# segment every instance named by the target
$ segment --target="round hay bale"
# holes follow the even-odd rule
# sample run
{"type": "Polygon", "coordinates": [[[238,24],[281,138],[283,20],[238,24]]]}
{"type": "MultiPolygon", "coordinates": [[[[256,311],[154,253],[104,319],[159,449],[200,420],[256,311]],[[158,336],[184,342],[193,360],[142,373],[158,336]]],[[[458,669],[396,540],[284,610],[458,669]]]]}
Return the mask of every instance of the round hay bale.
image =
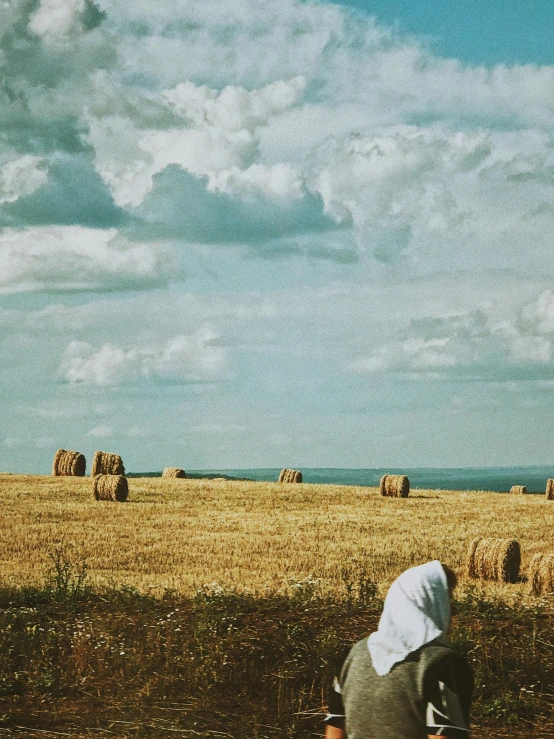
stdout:
{"type": "Polygon", "coordinates": [[[175,467],[168,467],[163,470],[162,478],[173,478],[186,479],[186,473],[183,469],[175,467]]]}
{"type": "Polygon", "coordinates": [[[125,475],[125,469],[121,457],[118,455],[105,452],[97,451],[94,455],[91,472],[91,477],[101,474],[110,475],[125,475]]]}
{"type": "Polygon", "coordinates": [[[83,454],[76,451],[71,451],[59,449],[56,453],[54,458],[52,472],[52,476],[84,476],[86,468],[86,460],[83,454]]]}
{"type": "Polygon", "coordinates": [[[410,488],[409,478],[405,475],[385,475],[381,478],[380,485],[380,495],[388,497],[399,497],[404,498],[408,497],[410,488]]]}
{"type": "Polygon", "coordinates": [[[532,559],[528,571],[528,580],[530,593],[534,595],[539,595],[554,592],[554,554],[535,554],[532,559]]]}
{"type": "Polygon", "coordinates": [[[128,496],[128,481],[126,477],[122,475],[117,475],[101,474],[94,477],[92,484],[93,495],[96,500],[108,501],[125,502],[128,496]]]}
{"type": "Polygon", "coordinates": [[[549,479],[547,480],[546,491],[546,499],[549,500],[554,500],[554,479],[549,479]]]}
{"type": "Polygon", "coordinates": [[[502,582],[517,582],[521,560],[520,544],[514,539],[490,538],[481,538],[477,537],[471,542],[468,552],[468,575],[472,578],[490,580],[502,582]]]}
{"type": "Polygon", "coordinates": [[[302,483],[303,479],[301,471],[285,468],[281,470],[278,481],[281,483],[302,483]]]}
{"type": "Polygon", "coordinates": [[[526,494],[527,490],[526,486],[518,485],[513,485],[510,490],[510,494],[526,494]]]}

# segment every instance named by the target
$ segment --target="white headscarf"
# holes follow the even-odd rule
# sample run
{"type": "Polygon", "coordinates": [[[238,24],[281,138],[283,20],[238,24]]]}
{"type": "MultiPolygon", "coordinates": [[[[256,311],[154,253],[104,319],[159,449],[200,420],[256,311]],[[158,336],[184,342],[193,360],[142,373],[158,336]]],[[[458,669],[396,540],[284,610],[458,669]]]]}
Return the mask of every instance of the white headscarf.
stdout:
{"type": "Polygon", "coordinates": [[[437,560],[406,570],[395,580],[388,591],[377,631],[368,636],[368,647],[374,669],[379,676],[386,675],[396,663],[403,661],[408,655],[436,638],[444,635],[450,623],[450,594],[446,575],[440,562],[437,560]]]}

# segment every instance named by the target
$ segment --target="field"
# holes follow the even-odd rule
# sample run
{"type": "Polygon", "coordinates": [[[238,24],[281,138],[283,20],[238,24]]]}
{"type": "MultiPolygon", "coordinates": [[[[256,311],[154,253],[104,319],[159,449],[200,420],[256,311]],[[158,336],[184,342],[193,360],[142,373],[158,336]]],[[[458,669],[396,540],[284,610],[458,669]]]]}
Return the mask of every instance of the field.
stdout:
{"type": "MultiPolygon", "coordinates": [[[[288,589],[310,577],[323,593],[339,593],[352,578],[373,581],[383,591],[404,568],[437,558],[454,567],[463,582],[466,547],[474,536],[514,537],[521,541],[524,571],[535,552],[554,551],[554,504],[537,495],[517,496],[482,492],[412,491],[408,499],[382,498],[374,488],[194,480],[131,479],[129,499],[126,505],[94,502],[91,498],[90,479],[0,475],[1,508],[0,571],[4,584],[43,584],[53,551],[61,546],[74,562],[86,561],[92,585],[129,585],[144,593],[161,593],[167,588],[191,595],[204,585],[214,584],[259,593],[288,589]]],[[[486,592],[509,596],[526,592],[524,583],[512,585],[485,585],[486,592]]]]}
{"type": "Polygon", "coordinates": [[[0,475],[0,737],[160,739],[170,736],[245,739],[298,739],[321,736],[321,720],[335,661],[344,648],[376,628],[387,585],[405,568],[436,557],[451,565],[461,578],[454,607],[453,639],[469,659],[475,672],[474,735],[484,739],[553,737],[554,617],[552,597],[531,598],[524,577],[516,584],[473,583],[465,577],[465,552],[473,536],[516,537],[522,545],[523,574],[534,552],[554,552],[554,504],[537,495],[514,496],[495,493],[412,490],[409,499],[383,499],[375,488],[132,478],[127,504],[101,503],[92,500],[90,479],[0,475]]]}

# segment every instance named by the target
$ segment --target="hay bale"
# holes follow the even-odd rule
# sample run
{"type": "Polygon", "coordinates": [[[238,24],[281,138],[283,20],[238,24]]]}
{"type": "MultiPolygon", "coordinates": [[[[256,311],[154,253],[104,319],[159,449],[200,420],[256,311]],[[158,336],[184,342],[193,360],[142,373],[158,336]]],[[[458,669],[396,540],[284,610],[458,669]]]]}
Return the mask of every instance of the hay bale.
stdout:
{"type": "Polygon", "coordinates": [[[388,497],[399,497],[404,498],[408,497],[410,488],[409,478],[405,475],[385,475],[381,478],[380,485],[380,495],[388,497]]]}
{"type": "Polygon", "coordinates": [[[93,478],[92,487],[93,495],[96,500],[125,502],[128,496],[128,481],[126,477],[122,475],[99,474],[93,478]]]}
{"type": "Polygon", "coordinates": [[[518,485],[513,485],[510,490],[510,494],[526,494],[527,490],[526,486],[518,485]]]}
{"type": "Polygon", "coordinates": [[[76,451],[70,451],[59,448],[54,457],[52,472],[52,476],[85,476],[86,462],[84,455],[76,451]]]}
{"type": "Polygon", "coordinates": [[[119,455],[98,451],[94,455],[91,472],[91,477],[101,474],[108,475],[125,475],[125,469],[121,458],[119,455]]]}
{"type": "Polygon", "coordinates": [[[521,560],[520,544],[514,539],[490,538],[481,538],[477,537],[471,542],[468,552],[468,575],[472,578],[491,580],[502,582],[517,582],[521,560]]]}
{"type": "Polygon", "coordinates": [[[530,593],[534,595],[539,595],[554,592],[554,554],[535,554],[532,559],[528,571],[528,581],[530,589],[530,593]]]}
{"type": "Polygon", "coordinates": [[[554,479],[549,479],[547,480],[546,491],[546,499],[549,500],[554,500],[554,479]]]}
{"type": "Polygon", "coordinates": [[[174,467],[169,467],[164,469],[162,474],[162,478],[173,478],[186,479],[186,473],[183,469],[174,467]]]}
{"type": "Polygon", "coordinates": [[[281,470],[278,481],[281,483],[302,483],[303,479],[301,471],[285,468],[281,470]]]}

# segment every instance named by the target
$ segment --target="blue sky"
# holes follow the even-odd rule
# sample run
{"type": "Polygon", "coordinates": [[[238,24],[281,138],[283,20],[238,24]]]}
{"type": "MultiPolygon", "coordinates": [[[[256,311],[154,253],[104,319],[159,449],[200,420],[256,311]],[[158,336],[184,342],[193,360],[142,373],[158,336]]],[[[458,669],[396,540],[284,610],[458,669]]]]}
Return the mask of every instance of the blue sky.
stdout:
{"type": "Polygon", "coordinates": [[[0,9],[0,470],[47,472],[57,447],[119,452],[130,470],[260,467],[489,466],[547,464],[554,453],[554,439],[547,433],[554,408],[554,197],[554,68],[549,41],[554,11],[548,3],[377,3],[357,6],[282,0],[135,1],[111,0],[11,0],[0,9]]]}
{"type": "Polygon", "coordinates": [[[397,26],[405,32],[427,37],[437,54],[462,60],[471,64],[493,65],[498,64],[552,64],[554,60],[554,5],[548,0],[461,0],[457,3],[450,0],[418,0],[412,3],[401,0],[352,0],[344,4],[375,15],[384,23],[397,26]]]}

